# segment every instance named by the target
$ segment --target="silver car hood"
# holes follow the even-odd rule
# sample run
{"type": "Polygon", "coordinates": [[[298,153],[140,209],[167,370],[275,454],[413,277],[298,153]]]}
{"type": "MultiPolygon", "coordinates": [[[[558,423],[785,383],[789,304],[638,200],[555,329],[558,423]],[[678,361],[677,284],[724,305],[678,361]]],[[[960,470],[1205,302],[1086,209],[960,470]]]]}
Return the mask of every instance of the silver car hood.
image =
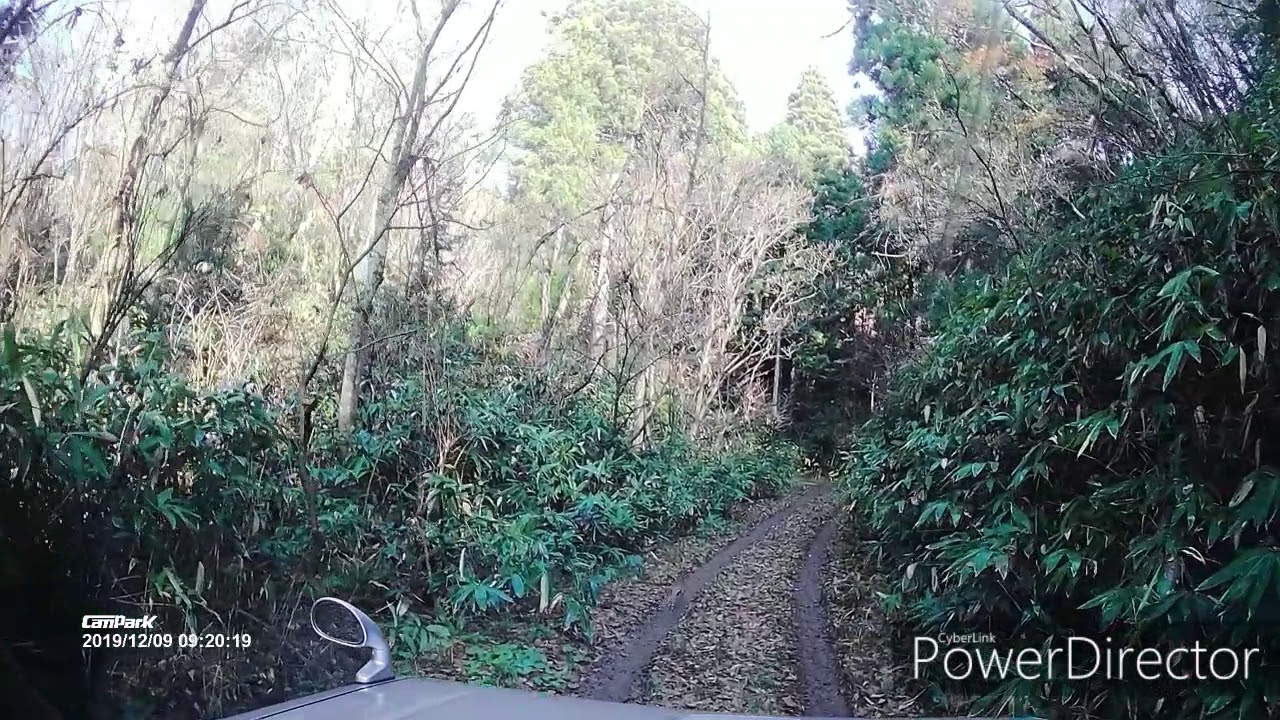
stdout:
{"type": "Polygon", "coordinates": [[[425,720],[594,720],[602,718],[621,720],[691,720],[699,718],[726,720],[737,718],[759,720],[782,720],[775,717],[695,713],[668,708],[605,702],[569,697],[546,695],[525,691],[473,686],[450,682],[417,678],[405,678],[368,685],[351,685],[234,716],[225,720],[425,720]]]}

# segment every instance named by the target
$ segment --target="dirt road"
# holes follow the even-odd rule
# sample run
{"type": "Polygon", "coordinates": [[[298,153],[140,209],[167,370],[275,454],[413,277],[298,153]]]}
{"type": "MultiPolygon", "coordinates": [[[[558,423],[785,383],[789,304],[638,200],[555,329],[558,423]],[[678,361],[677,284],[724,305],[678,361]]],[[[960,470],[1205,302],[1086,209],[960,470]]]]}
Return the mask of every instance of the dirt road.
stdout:
{"type": "Polygon", "coordinates": [[[628,598],[615,598],[612,618],[614,638],[579,687],[579,694],[603,700],[641,702],[701,711],[845,717],[846,705],[840,694],[839,671],[824,609],[822,573],[837,525],[828,487],[812,486],[769,508],[770,512],[705,560],[672,577],[663,587],[648,586],[633,603],[641,609],[627,610],[628,598]]]}

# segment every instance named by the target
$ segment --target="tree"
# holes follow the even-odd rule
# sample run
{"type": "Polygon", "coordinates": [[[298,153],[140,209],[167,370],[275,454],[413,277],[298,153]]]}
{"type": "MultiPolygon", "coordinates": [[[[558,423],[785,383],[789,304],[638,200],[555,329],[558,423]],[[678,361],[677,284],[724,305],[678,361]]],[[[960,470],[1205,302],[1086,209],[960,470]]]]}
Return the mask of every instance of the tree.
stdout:
{"type": "Polygon", "coordinates": [[[671,420],[715,437],[727,424],[712,422],[722,387],[768,356],[767,348],[732,348],[747,305],[767,286],[769,301],[762,311],[775,326],[785,326],[798,292],[822,266],[821,258],[799,261],[806,249],[785,244],[804,214],[805,196],[794,177],[779,176],[747,144],[742,108],[712,54],[709,26],[674,0],[582,0],[551,21],[557,37],[550,56],[527,70],[520,89],[507,106],[517,150],[510,201],[532,217],[527,224],[547,228],[523,243],[516,264],[537,269],[515,281],[537,287],[513,294],[534,302],[540,356],[560,342],[564,356],[582,358],[573,369],[588,378],[607,376],[617,412],[628,417],[638,440],[645,438],[652,421],[671,420]],[[659,407],[671,411],[665,418],[657,417],[659,407]]]}
{"type": "Polygon", "coordinates": [[[786,119],[768,134],[766,141],[769,151],[794,163],[806,176],[844,169],[848,164],[850,150],[842,118],[833,94],[821,72],[816,67],[809,67],[802,74],[797,88],[788,96],[786,119]]]}
{"type": "Polygon", "coordinates": [[[37,7],[34,0],[16,0],[0,8],[0,76],[7,78],[17,57],[20,55],[22,41],[30,39],[37,34],[38,27],[37,22],[49,5],[37,7]]]}
{"type": "Polygon", "coordinates": [[[164,61],[160,79],[131,141],[111,204],[111,215],[109,248],[99,276],[100,287],[91,311],[90,332],[93,344],[85,362],[85,372],[97,362],[112,332],[123,319],[123,311],[135,301],[137,297],[130,297],[132,286],[136,281],[141,217],[146,198],[139,198],[138,191],[150,156],[149,149],[161,130],[158,126],[165,120],[161,110],[172,93],[183,61],[190,51],[195,27],[204,10],[207,0],[192,0],[177,35],[164,61]]]}
{"type": "Polygon", "coordinates": [[[1057,101],[1053,77],[1042,58],[1012,29],[1014,22],[994,2],[955,3],[944,0],[905,0],[864,5],[855,22],[856,42],[852,70],[871,79],[880,92],[862,99],[858,112],[870,131],[867,165],[877,203],[877,229],[889,251],[921,259],[942,275],[971,264],[988,262],[1033,235],[1039,209],[1062,194],[1051,152],[1087,124],[1086,108],[1057,101]]]}
{"type": "Polygon", "coordinates": [[[1155,4],[1139,0],[1085,0],[1039,4],[1001,0],[1000,8],[1028,34],[1033,43],[1054,59],[1057,69],[1080,85],[1082,93],[1100,102],[1099,127],[1127,152],[1158,149],[1180,136],[1241,107],[1248,89],[1261,80],[1267,54],[1266,21],[1268,2],[1221,3],[1210,0],[1176,0],[1155,4]],[[1261,28],[1262,36],[1250,31],[1261,28]]]}
{"type": "Polygon", "coordinates": [[[618,233],[615,197],[626,174],[658,144],[698,157],[745,141],[743,107],[709,54],[709,27],[675,0],[580,0],[550,21],[558,42],[551,56],[526,71],[520,90],[508,105],[516,122],[513,135],[519,154],[514,165],[515,189],[522,202],[542,207],[545,222],[557,228],[542,276],[539,313],[544,345],[568,308],[566,293],[580,292],[590,297],[588,354],[601,360],[607,352],[608,298],[611,293],[610,247],[618,233]],[[583,270],[559,267],[565,258],[579,258],[582,237],[594,235],[588,254],[592,266],[577,290],[573,281],[583,270]]]}
{"type": "Polygon", "coordinates": [[[651,123],[659,118],[685,151],[697,144],[742,143],[745,139],[744,110],[713,59],[708,57],[709,27],[676,0],[575,0],[564,14],[551,18],[551,28],[558,40],[550,57],[526,70],[520,89],[509,103],[509,114],[517,120],[513,137],[521,152],[515,164],[516,185],[524,196],[545,200],[566,211],[581,210],[593,182],[620,170],[630,153],[652,139],[651,123]]]}
{"type": "MultiPolygon", "coordinates": [[[[359,389],[372,347],[369,336],[370,318],[378,291],[384,279],[386,240],[398,212],[403,208],[405,184],[414,168],[440,149],[432,146],[439,140],[435,136],[457,104],[471,72],[463,73],[460,87],[453,88],[439,115],[432,118],[426,116],[426,109],[435,104],[468,54],[472,69],[484,46],[501,0],[494,0],[487,14],[459,55],[453,58],[443,77],[429,83],[429,71],[440,59],[436,57],[436,45],[460,4],[460,0],[443,0],[439,16],[429,30],[418,21],[419,50],[411,83],[396,94],[397,111],[388,132],[384,136],[386,162],[370,171],[380,171],[376,198],[360,248],[353,256],[344,257],[339,281],[344,287],[355,271],[355,306],[348,334],[349,345],[344,360],[339,400],[338,420],[340,429],[349,430],[354,428],[360,393],[359,389]]],[[[429,179],[434,170],[430,167],[425,170],[429,179]]],[[[307,373],[313,375],[316,364],[307,373]]]]}

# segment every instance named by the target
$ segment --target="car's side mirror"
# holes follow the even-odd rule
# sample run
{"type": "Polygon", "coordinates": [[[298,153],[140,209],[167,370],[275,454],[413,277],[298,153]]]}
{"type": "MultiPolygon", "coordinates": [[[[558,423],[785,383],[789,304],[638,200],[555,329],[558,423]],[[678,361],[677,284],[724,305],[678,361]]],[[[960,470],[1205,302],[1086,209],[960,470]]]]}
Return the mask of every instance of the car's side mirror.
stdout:
{"type": "Polygon", "coordinates": [[[314,602],[309,616],[313,630],[323,639],[348,647],[360,648],[364,647],[371,648],[373,652],[371,659],[357,672],[356,682],[363,684],[372,683],[393,678],[390,649],[377,625],[370,617],[348,602],[334,597],[322,597],[314,602]]]}

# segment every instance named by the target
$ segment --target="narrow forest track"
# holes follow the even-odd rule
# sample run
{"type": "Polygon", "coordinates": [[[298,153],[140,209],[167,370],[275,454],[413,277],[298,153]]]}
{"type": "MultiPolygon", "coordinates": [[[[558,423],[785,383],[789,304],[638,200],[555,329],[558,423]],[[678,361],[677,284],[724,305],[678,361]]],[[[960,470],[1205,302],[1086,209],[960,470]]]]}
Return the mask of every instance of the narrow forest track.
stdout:
{"type": "Polygon", "coordinates": [[[815,485],[792,496],[730,543],[667,586],[663,599],[630,629],[579,685],[579,694],[601,700],[639,702],[700,711],[782,715],[844,716],[845,708],[822,600],[822,576],[830,542],[837,524],[829,519],[835,509],[827,486],[815,485]]]}
{"type": "Polygon", "coordinates": [[[824,581],[833,540],[841,525],[839,516],[828,520],[810,545],[795,591],[795,612],[797,645],[804,650],[798,654],[798,665],[801,686],[804,692],[804,710],[806,715],[821,717],[846,717],[849,711],[846,701],[842,694],[841,667],[824,598],[824,581]]]}

